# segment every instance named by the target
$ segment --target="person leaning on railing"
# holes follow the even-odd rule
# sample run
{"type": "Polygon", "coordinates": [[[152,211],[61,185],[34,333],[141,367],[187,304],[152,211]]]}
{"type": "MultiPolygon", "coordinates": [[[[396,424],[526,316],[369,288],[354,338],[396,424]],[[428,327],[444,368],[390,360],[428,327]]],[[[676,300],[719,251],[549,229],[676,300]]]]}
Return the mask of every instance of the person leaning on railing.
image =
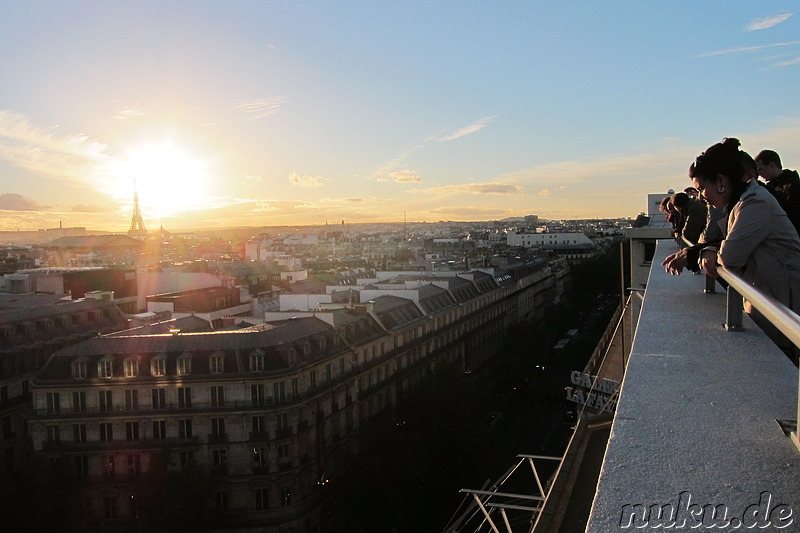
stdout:
{"type": "MultiPolygon", "coordinates": [[[[700,265],[708,276],[717,277],[717,265],[722,265],[736,273],[759,290],[796,312],[800,312],[800,237],[786,214],[772,194],[745,173],[739,140],[730,138],[710,147],[698,157],[689,169],[689,175],[704,200],[713,206],[724,209],[727,214],[727,231],[719,246],[708,246],[701,251],[700,265]]],[[[790,348],[791,344],[764,320],[755,309],[745,309],[755,321],[783,348],[790,348]]]]}

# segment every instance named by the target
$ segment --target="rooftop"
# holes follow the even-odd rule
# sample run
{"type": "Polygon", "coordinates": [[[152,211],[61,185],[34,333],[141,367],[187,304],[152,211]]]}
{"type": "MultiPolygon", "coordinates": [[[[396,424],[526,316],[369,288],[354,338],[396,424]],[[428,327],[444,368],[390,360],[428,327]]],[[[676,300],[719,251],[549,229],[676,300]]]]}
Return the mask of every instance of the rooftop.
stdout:
{"type": "Polygon", "coordinates": [[[704,294],[704,276],[669,276],[660,266],[661,259],[678,248],[673,241],[663,240],[658,243],[596,493],[587,533],[606,533],[623,529],[669,527],[670,519],[687,519],[686,529],[695,525],[692,510],[719,530],[746,528],[750,524],[765,527],[787,526],[786,506],[791,510],[800,510],[800,453],[779,422],[788,421],[796,425],[798,398],[798,370],[746,315],[743,332],[728,332],[721,326],[725,320],[725,292],[718,288],[716,294],[704,294]],[[661,519],[649,510],[656,505],[667,513],[661,519]],[[723,506],[714,518],[706,505],[723,506]],[[758,514],[759,505],[767,511],[758,514]]]}

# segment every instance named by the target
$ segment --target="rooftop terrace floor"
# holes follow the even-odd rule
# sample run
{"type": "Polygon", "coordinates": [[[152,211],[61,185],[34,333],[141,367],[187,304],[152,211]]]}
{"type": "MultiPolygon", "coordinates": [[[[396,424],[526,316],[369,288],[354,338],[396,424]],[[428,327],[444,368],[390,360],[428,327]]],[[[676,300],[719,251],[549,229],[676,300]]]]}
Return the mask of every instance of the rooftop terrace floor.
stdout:
{"type": "Polygon", "coordinates": [[[659,241],[653,262],[592,509],[587,532],[606,533],[619,530],[667,528],[673,530],[689,530],[701,518],[706,521],[698,529],[714,528],[719,531],[745,530],[752,522],[759,531],[800,531],[800,453],[776,420],[797,420],[798,370],[748,317],[744,317],[744,332],[727,332],[722,326],[725,320],[725,292],[720,288],[716,294],[704,294],[704,276],[688,274],[672,277],[659,266],[662,258],[678,249],[673,241],[659,241]],[[704,505],[721,506],[715,519],[704,505]],[[660,506],[667,514],[659,519],[652,506],[660,506]]]}

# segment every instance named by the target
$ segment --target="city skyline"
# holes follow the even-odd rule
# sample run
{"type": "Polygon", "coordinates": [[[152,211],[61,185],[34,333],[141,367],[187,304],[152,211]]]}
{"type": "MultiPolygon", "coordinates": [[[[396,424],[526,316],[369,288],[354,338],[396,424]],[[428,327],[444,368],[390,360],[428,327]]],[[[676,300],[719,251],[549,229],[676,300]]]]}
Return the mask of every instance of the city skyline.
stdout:
{"type": "Polygon", "coordinates": [[[795,2],[776,2],[766,5],[736,0],[722,5],[683,1],[652,5],[630,1],[567,4],[555,2],[408,2],[396,5],[364,2],[235,2],[190,1],[119,3],[88,1],[66,4],[49,0],[0,4],[0,182],[0,230],[31,230],[63,226],[122,232],[130,225],[135,184],[147,229],[295,225],[338,223],[466,221],[496,220],[533,214],[550,219],[633,217],[645,209],[646,195],[689,186],[686,169],[699,152],[726,136],[737,136],[752,155],[767,147],[779,152],[787,169],[800,167],[800,108],[794,93],[800,84],[800,44],[795,2]]]}

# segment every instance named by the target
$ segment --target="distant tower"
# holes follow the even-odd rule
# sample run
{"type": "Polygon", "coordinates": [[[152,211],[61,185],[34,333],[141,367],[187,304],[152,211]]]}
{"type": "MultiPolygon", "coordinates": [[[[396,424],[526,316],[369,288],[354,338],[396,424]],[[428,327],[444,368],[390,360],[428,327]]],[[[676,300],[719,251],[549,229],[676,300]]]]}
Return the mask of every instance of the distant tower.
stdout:
{"type": "Polygon", "coordinates": [[[132,237],[143,237],[147,235],[147,231],[144,225],[140,209],[138,195],[138,191],[135,183],[134,196],[133,213],[128,235],[132,237]]]}

